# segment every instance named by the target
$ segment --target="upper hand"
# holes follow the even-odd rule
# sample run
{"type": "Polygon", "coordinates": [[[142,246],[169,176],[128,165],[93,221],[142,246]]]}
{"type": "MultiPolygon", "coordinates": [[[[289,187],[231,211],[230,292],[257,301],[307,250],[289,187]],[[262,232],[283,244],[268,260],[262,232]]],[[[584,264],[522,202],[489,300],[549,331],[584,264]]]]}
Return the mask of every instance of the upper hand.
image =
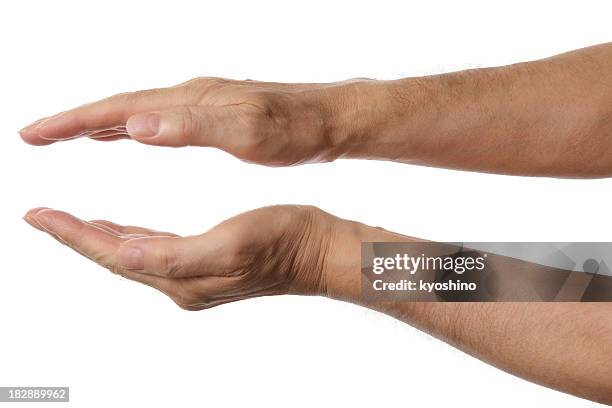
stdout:
{"type": "Polygon", "coordinates": [[[309,162],[330,161],[344,154],[344,135],[351,132],[353,119],[347,121],[348,111],[357,106],[355,81],[327,84],[288,84],[229,80],[217,78],[197,78],[173,87],[118,94],[102,100],[84,105],[35,122],[20,131],[23,140],[34,145],[43,145],[79,137],[88,137],[104,141],[130,138],[145,144],[176,147],[192,145],[215,147],[224,150],[245,161],[274,166],[284,166],[309,162]]]}

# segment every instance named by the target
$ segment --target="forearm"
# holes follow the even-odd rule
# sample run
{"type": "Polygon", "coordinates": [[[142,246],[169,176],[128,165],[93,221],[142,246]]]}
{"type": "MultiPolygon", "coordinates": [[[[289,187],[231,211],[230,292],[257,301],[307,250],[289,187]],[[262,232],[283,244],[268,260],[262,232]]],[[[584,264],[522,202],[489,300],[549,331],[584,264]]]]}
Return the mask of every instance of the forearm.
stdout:
{"type": "Polygon", "coordinates": [[[333,254],[328,257],[325,275],[325,294],[330,297],[354,303],[388,314],[417,327],[467,352],[504,370],[538,383],[583,397],[612,404],[612,368],[609,347],[612,340],[612,305],[607,303],[494,303],[364,302],[361,296],[360,242],[410,242],[416,239],[351,222],[347,222],[339,228],[332,248],[333,254]]]}
{"type": "Polygon", "coordinates": [[[431,166],[509,174],[572,177],[598,177],[612,175],[612,54],[612,44],[603,44],[542,60],[501,67],[471,70],[447,74],[393,81],[364,81],[353,84],[347,93],[354,101],[343,116],[343,129],[337,138],[345,157],[391,160],[431,166]]]}

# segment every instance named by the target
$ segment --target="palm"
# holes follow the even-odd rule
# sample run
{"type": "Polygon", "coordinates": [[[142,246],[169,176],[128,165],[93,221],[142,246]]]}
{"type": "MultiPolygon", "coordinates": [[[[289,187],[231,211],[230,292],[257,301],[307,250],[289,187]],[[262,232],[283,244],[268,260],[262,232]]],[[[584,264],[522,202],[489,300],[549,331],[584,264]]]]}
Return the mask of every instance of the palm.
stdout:
{"type": "Polygon", "coordinates": [[[201,235],[186,237],[139,227],[123,226],[104,220],[85,222],[66,213],[44,208],[32,210],[26,216],[26,220],[35,227],[49,233],[63,243],[112,271],[133,280],[152,286],[166,294],[184,309],[197,310],[250,297],[290,293],[312,293],[320,289],[324,265],[319,264],[321,244],[332,225],[330,216],[311,207],[293,206],[277,206],[262,208],[233,217],[201,235]],[[140,257],[135,256],[135,248],[140,252],[140,257]]]}

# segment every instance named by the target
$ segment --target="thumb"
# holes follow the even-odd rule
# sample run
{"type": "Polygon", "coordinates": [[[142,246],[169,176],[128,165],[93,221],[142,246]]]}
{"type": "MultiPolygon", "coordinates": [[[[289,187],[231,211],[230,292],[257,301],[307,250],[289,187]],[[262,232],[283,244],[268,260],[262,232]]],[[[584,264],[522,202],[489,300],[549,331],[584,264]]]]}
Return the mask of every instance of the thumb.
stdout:
{"type": "Polygon", "coordinates": [[[217,252],[220,248],[216,245],[210,245],[203,236],[179,237],[156,236],[154,237],[143,237],[131,239],[122,243],[116,252],[116,261],[119,267],[128,270],[170,278],[177,278],[199,276],[220,276],[226,271],[217,264],[218,256],[217,252]]]}
{"type": "Polygon", "coordinates": [[[171,147],[194,146],[206,146],[217,147],[222,149],[227,148],[229,143],[245,131],[246,122],[238,117],[240,114],[239,107],[229,106],[214,106],[198,107],[182,106],[159,111],[135,114],[128,119],[126,126],[128,134],[137,141],[145,144],[171,147]]]}

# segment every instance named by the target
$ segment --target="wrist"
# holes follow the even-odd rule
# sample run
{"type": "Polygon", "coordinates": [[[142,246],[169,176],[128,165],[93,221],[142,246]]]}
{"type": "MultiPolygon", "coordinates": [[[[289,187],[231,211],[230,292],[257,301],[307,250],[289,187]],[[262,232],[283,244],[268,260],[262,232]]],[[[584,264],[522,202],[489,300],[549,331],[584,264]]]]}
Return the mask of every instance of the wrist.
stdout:
{"type": "Polygon", "coordinates": [[[323,292],[318,294],[334,299],[346,301],[353,303],[361,304],[361,246],[363,242],[408,242],[415,241],[414,238],[391,232],[378,227],[374,227],[352,221],[337,218],[332,234],[329,240],[324,266],[322,272],[323,292]]]}
{"type": "Polygon", "coordinates": [[[388,101],[386,94],[386,81],[359,78],[330,84],[323,89],[323,103],[325,114],[325,135],[324,140],[334,153],[336,157],[345,158],[354,158],[363,157],[368,145],[375,142],[371,137],[378,134],[380,129],[384,126],[388,101]]]}
{"type": "Polygon", "coordinates": [[[401,159],[409,161],[418,141],[420,134],[432,120],[426,114],[432,111],[425,107],[432,98],[432,90],[418,77],[392,81],[359,79],[338,84],[334,98],[336,108],[333,112],[330,129],[331,139],[340,157],[351,158],[382,159],[401,159]]]}
{"type": "Polygon", "coordinates": [[[286,240],[292,243],[293,250],[289,251],[291,261],[290,284],[289,293],[294,294],[323,296],[350,301],[354,300],[359,294],[361,241],[365,236],[365,232],[369,227],[359,223],[345,220],[334,216],[318,208],[309,206],[296,206],[301,212],[301,226],[296,231],[294,236],[289,236],[286,240]]]}

